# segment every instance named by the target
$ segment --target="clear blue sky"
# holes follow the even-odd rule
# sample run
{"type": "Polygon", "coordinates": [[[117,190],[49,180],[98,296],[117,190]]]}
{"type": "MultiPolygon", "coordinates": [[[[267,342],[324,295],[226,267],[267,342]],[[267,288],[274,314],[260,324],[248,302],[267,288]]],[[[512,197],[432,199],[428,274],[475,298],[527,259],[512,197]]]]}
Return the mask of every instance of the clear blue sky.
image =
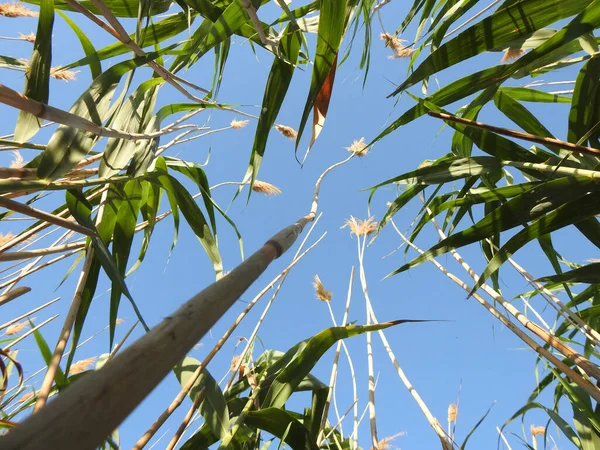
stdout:
{"type": "MultiPolygon", "coordinates": [[[[370,293],[378,319],[444,319],[448,322],[402,325],[385,332],[407,375],[439,421],[445,426],[447,406],[456,401],[461,384],[457,437],[458,443],[495,401],[494,409],[470,441],[469,449],[495,448],[498,436],[496,430],[523,404],[535,385],[535,354],[450,281],[429,263],[381,282],[382,278],[405,261],[401,250],[384,259],[401,241],[389,226],[366,252],[366,268],[370,293]]],[[[356,158],[328,176],[322,187],[319,207],[323,216],[309,242],[327,230],[327,238],[290,273],[259,335],[264,347],[283,350],[331,325],[326,305],[316,300],[310,283],[316,273],[333,293],[333,306],[340,321],[343,312],[350,268],[358,264],[355,239],[342,226],[348,217],[367,218],[367,193],[360,190],[414,168],[425,159],[435,159],[448,151],[452,133],[433,118],[423,118],[380,141],[365,158],[356,158]]],[[[369,141],[413,103],[407,95],[398,103],[386,97],[406,75],[407,60],[388,60],[391,53],[377,37],[381,27],[375,19],[371,67],[366,87],[362,89],[363,73],[357,69],[362,41],[358,38],[352,57],[339,68],[325,128],[303,168],[295,161],[293,143],[272,131],[259,178],[276,185],[284,194],[269,198],[254,193],[247,207],[243,195],[228,210],[243,235],[246,254],[256,251],[268,237],[308,212],[316,178],[329,165],[347,156],[346,147],[363,136],[369,141]]],[[[145,263],[126,282],[149,324],[153,325],[214,280],[213,270],[197,239],[183,222],[178,243],[168,262],[173,230],[170,218],[157,226],[145,263]]],[[[373,336],[377,377],[376,406],[380,438],[404,432],[393,444],[403,450],[439,448],[439,442],[396,374],[377,336],[373,336]]],[[[242,179],[247,166],[256,124],[252,121],[245,129],[228,131],[173,148],[169,154],[202,163],[211,149],[210,163],[206,169],[211,184],[242,179]]],[[[259,105],[273,56],[259,49],[255,56],[247,42],[237,37],[233,43],[219,98],[220,102],[259,105]]],[[[60,294],[63,300],[37,316],[37,323],[55,313],[62,315],[42,331],[53,347],[74,290],[79,269],[54,293],[72,259],[27,279],[34,291],[2,308],[3,322],[60,294]]],[[[180,386],[172,375],[120,426],[122,448],[129,448],[176,395],[180,386]]],[[[201,360],[249,300],[289,262],[297,247],[276,261],[191,354],[201,360]]],[[[310,70],[297,71],[277,122],[297,128],[310,83],[310,70]]],[[[70,63],[84,55],[72,30],[57,15],[54,29],[53,66],[70,63]]],[[[89,71],[84,66],[74,82],[51,81],[50,104],[66,110],[91,81],[89,71]]],[[[249,335],[267,299],[266,295],[209,367],[219,380],[236,352],[236,338],[249,335]]],[[[109,283],[103,274],[82,338],[101,330],[108,323],[109,283]]],[[[360,411],[367,403],[366,338],[357,336],[348,342],[358,374],[360,411]]],[[[441,73],[429,86],[444,85],[465,73],[497,63],[502,54],[493,52],[441,73]]],[[[594,255],[577,234],[566,231],[558,234],[556,245],[566,258],[579,262],[594,255]]],[[[568,105],[546,108],[531,104],[531,108],[558,138],[565,138],[568,105]]],[[[226,271],[240,262],[237,239],[229,226],[220,220],[219,241],[226,271]]],[[[538,277],[552,272],[536,243],[516,254],[516,260],[538,277]]],[[[36,19],[1,19],[0,35],[11,37],[36,31],[36,19]]],[[[19,357],[29,375],[43,366],[33,338],[21,343],[19,357]]],[[[410,3],[394,0],[381,11],[387,31],[395,31],[410,3]]],[[[183,76],[198,85],[210,87],[213,64],[212,54],[183,76]]],[[[351,405],[351,387],[346,364],[342,357],[337,397],[342,412],[351,405]]],[[[506,298],[528,290],[524,280],[507,267],[501,274],[506,298]]],[[[97,49],[112,42],[107,35],[77,14],[68,14],[82,26],[97,49]]],[[[75,360],[102,354],[108,350],[107,331],[80,349],[75,360]]],[[[0,55],[29,58],[32,44],[0,40],[0,55]]],[[[155,448],[164,448],[189,407],[189,401],[175,413],[156,436],[168,430],[167,435],[155,448]]],[[[356,277],[350,319],[365,323],[365,303],[356,277]]],[[[385,203],[395,198],[393,189],[381,190],[372,202],[372,212],[379,220],[385,211],[385,203]]],[[[3,104],[0,108],[0,135],[11,133],[17,113],[3,104]]],[[[21,91],[25,77],[19,72],[1,70],[1,83],[21,91]]],[[[197,121],[210,120],[210,127],[226,126],[236,115],[201,113],[197,121]]],[[[396,217],[400,230],[407,230],[419,206],[414,202],[396,217]]],[[[119,316],[127,320],[116,332],[119,340],[136,318],[125,299],[119,316]]],[[[479,119],[515,128],[489,104],[479,119]]],[[[328,383],[333,352],[327,353],[313,374],[328,383]]],[[[473,246],[461,252],[474,268],[481,269],[483,263],[478,247],[473,246]]],[[[159,105],[186,100],[168,87],[161,88],[159,105]]],[[[226,187],[214,191],[215,200],[226,208],[236,188],[226,187]]],[[[449,255],[439,259],[461,278],[468,279],[449,255]]],[[[360,428],[361,447],[370,448],[367,418],[360,428]]],[[[430,229],[417,243],[424,249],[433,244],[437,238],[430,229]]],[[[546,417],[533,411],[524,426],[545,424],[546,417]]],[[[543,80],[573,80],[576,74],[571,70],[543,80]]],[[[550,428],[561,449],[570,448],[569,441],[550,428]]],[[[139,70],[133,85],[151,76],[148,69],[139,70]]],[[[42,130],[32,141],[45,144],[50,134],[42,130]]],[[[308,395],[299,395],[293,406],[309,405],[308,395]]],[[[274,14],[273,7],[259,13],[263,20],[274,14]]],[[[0,154],[4,166],[10,161],[10,153],[0,154]]],[[[25,160],[31,159],[36,151],[24,150],[25,160]]],[[[299,150],[303,153],[309,138],[305,135],[299,150]]],[[[516,438],[510,438],[513,449],[521,446],[516,438]]],[[[128,30],[135,29],[132,21],[124,22],[128,30]]],[[[510,429],[520,435],[519,423],[510,429]]],[[[255,105],[243,110],[258,113],[255,105]]],[[[3,222],[1,232],[12,230],[3,222]]],[[[552,324],[552,311],[544,312],[552,324]]],[[[404,38],[412,40],[413,29],[404,38]]],[[[139,240],[131,253],[137,254],[139,240]]]]}

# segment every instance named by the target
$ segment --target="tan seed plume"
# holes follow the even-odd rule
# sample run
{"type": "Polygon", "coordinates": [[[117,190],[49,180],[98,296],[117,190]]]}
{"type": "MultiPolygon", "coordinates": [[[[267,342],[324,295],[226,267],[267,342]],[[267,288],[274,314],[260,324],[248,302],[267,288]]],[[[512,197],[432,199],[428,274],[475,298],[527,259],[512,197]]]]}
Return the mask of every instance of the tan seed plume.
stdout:
{"type": "Polygon", "coordinates": [[[31,10],[19,3],[0,3],[0,16],[3,16],[11,18],[22,17],[35,17],[39,16],[39,13],[31,10]]]}
{"type": "Polygon", "coordinates": [[[447,416],[448,423],[455,423],[457,418],[458,408],[456,404],[450,404],[448,408],[447,416]]]}
{"type": "Polygon", "coordinates": [[[377,230],[378,223],[374,221],[374,217],[371,217],[366,220],[355,219],[352,215],[351,218],[346,220],[345,225],[342,226],[342,228],[349,227],[351,234],[358,236],[370,235],[377,230]]]}
{"type": "Polygon", "coordinates": [[[32,43],[34,43],[36,38],[36,35],[32,32],[31,34],[25,35],[21,33],[19,33],[19,38],[22,40],[32,43]]]}
{"type": "Polygon", "coordinates": [[[69,371],[69,375],[79,374],[80,373],[86,370],[95,362],[96,358],[97,357],[92,357],[78,361],[72,365],[69,371]]]}
{"type": "Polygon", "coordinates": [[[319,300],[327,302],[331,301],[332,297],[332,292],[325,289],[323,284],[320,279],[319,275],[315,275],[314,278],[313,287],[315,291],[316,297],[319,300]]]}
{"type": "Polygon", "coordinates": [[[10,232],[9,232],[5,234],[0,233],[0,246],[1,246],[9,242],[14,238],[14,234],[10,232]]]}
{"type": "Polygon", "coordinates": [[[384,41],[386,46],[390,47],[394,53],[394,55],[390,56],[389,59],[406,58],[411,57],[415,50],[407,47],[403,45],[406,41],[400,39],[396,36],[389,33],[381,33],[380,38],[384,41]]]}
{"type": "Polygon", "coordinates": [[[18,401],[18,403],[23,403],[27,401],[33,397],[34,396],[34,392],[27,392],[29,393],[25,393],[18,401]]]}
{"type": "Polygon", "coordinates": [[[532,435],[533,436],[544,435],[546,430],[547,429],[543,426],[534,426],[533,423],[530,427],[530,431],[532,435]]]}
{"type": "Polygon", "coordinates": [[[24,160],[20,152],[18,151],[14,151],[12,152],[13,156],[13,159],[10,164],[10,168],[22,168],[24,165],[24,160]]]}
{"type": "Polygon", "coordinates": [[[73,71],[61,68],[62,67],[55,67],[50,69],[50,76],[56,79],[68,82],[76,80],[76,75],[79,71],[73,71]]]}
{"type": "MultiPolygon", "coordinates": [[[[29,321],[22,321],[24,322],[19,322],[14,324],[10,326],[6,329],[5,334],[9,336],[15,335],[19,333],[25,328],[29,325],[29,321]]],[[[34,317],[29,320],[34,321],[35,319],[34,317]]]]}
{"type": "Polygon", "coordinates": [[[514,49],[508,48],[505,52],[501,60],[501,62],[508,62],[517,59],[526,52],[522,49],[514,49]]]}
{"type": "Polygon", "coordinates": [[[231,121],[230,125],[232,129],[240,129],[245,127],[249,122],[249,120],[239,120],[239,121],[234,119],[234,120],[231,121]]]}
{"type": "Polygon", "coordinates": [[[292,128],[288,126],[276,124],[275,127],[277,131],[278,131],[285,137],[292,140],[296,140],[298,135],[297,131],[292,128]]]}
{"type": "Polygon", "coordinates": [[[358,156],[361,157],[365,156],[368,152],[364,137],[363,137],[358,140],[354,140],[352,144],[348,147],[345,148],[350,152],[353,153],[358,156]]]}
{"type": "Polygon", "coordinates": [[[403,436],[407,433],[403,432],[401,432],[391,436],[382,439],[377,442],[377,445],[376,450],[387,450],[391,448],[391,442],[397,438],[398,437],[403,436]]]}
{"type": "Polygon", "coordinates": [[[269,183],[257,180],[253,184],[252,190],[258,193],[262,193],[268,196],[277,195],[282,193],[280,189],[273,185],[269,183]]]}

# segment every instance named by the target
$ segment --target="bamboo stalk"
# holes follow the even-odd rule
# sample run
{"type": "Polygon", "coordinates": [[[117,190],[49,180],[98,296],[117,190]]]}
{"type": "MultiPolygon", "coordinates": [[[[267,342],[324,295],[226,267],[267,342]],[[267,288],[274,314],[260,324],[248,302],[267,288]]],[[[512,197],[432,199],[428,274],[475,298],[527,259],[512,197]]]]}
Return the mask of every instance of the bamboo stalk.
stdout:
{"type": "MultiPolygon", "coordinates": [[[[323,437],[323,433],[327,422],[328,413],[334,386],[336,382],[339,356],[341,351],[341,345],[344,340],[340,340],[337,344],[330,377],[329,386],[329,390],[320,425],[317,441],[319,448],[327,437],[323,437]]],[[[355,431],[357,430],[358,412],[356,381],[349,353],[345,348],[351,368],[351,373],[353,384],[354,404],[353,402],[355,431]]],[[[352,293],[352,286],[354,279],[354,266],[352,266],[349,283],[345,310],[342,322],[342,326],[346,325],[349,312],[352,293]]],[[[337,326],[330,303],[327,302],[334,326],[337,326]]],[[[357,446],[357,437],[355,437],[355,442],[356,446],[352,447],[356,450],[357,446]]]]}
{"type": "Polygon", "coordinates": [[[584,321],[568,307],[555,295],[542,284],[538,281],[512,258],[508,258],[508,260],[511,264],[535,289],[539,291],[546,300],[550,303],[554,303],[558,306],[559,310],[564,312],[568,316],[567,318],[575,326],[589,339],[596,345],[600,345],[600,334],[584,321]]]}
{"type": "MultiPolygon", "coordinates": [[[[32,262],[28,263],[25,267],[21,269],[21,275],[27,274],[44,256],[44,255],[36,257],[32,262]]],[[[56,246],[60,243],[68,238],[72,233],[72,231],[66,231],[57,239],[51,244],[50,249],[56,246]]],[[[11,280],[5,290],[5,292],[13,288],[20,279],[18,276],[11,280]]],[[[45,232],[45,236],[49,235],[59,229],[57,228],[46,233],[45,232]]],[[[38,239],[34,239],[34,242],[43,238],[41,237],[38,239]]],[[[29,244],[25,246],[26,249],[29,245],[29,244]]]]}
{"type": "MultiPolygon", "coordinates": [[[[234,331],[241,322],[247,315],[258,301],[283,277],[308,253],[323,239],[324,235],[299,256],[293,259],[291,263],[260,291],[239,315],[198,367],[188,381],[168,407],[155,421],[131,449],[133,450],[139,450],[143,448],[171,415],[181,404],[204,370],[234,331]]],[[[197,410],[193,406],[190,411],[197,410]]],[[[192,416],[188,414],[190,419],[192,416]]]]}
{"type": "Polygon", "coordinates": [[[0,295],[0,306],[1,306],[31,291],[31,288],[27,287],[17,287],[4,294],[0,295]]]}
{"type": "MultiPolygon", "coordinates": [[[[35,234],[50,226],[51,224],[47,222],[43,222],[38,225],[32,228],[29,231],[25,231],[16,236],[8,242],[1,246],[0,247],[0,253],[4,252],[12,248],[20,243],[25,241],[35,234]]],[[[88,202],[108,189],[108,185],[107,187],[102,188],[88,196],[86,196],[88,202]]],[[[66,207],[63,211],[54,216],[61,217],[61,218],[69,214],[69,211],[66,207]]]]}
{"type": "Polygon", "coordinates": [[[158,384],[230,307],[266,269],[270,263],[287,251],[302,231],[305,225],[314,219],[314,215],[310,214],[273,236],[256,252],[230,273],[198,294],[99,370],[89,374],[74,384],[46,407],[26,420],[2,439],[0,448],[18,448],[23,450],[45,448],[75,449],[79,450],[96,449],[104,440],[158,384]]]}
{"type": "Polygon", "coordinates": [[[429,111],[427,115],[446,121],[454,122],[473,127],[479,128],[499,134],[515,138],[550,146],[555,146],[569,151],[596,156],[600,156],[600,149],[579,145],[563,141],[553,138],[542,137],[531,134],[494,126],[444,113],[440,113],[429,111]]]}
{"type": "MultiPolygon", "coordinates": [[[[379,330],[379,336],[403,383],[415,400],[432,428],[438,437],[444,450],[452,450],[452,445],[448,438],[448,435],[439,422],[431,413],[425,403],[407,378],[396,359],[382,330],[379,330]]],[[[357,240],[358,246],[359,270],[359,277],[364,294],[367,311],[367,324],[374,323],[378,323],[370,300],[364,266],[364,254],[366,246],[367,237],[366,233],[362,240],[362,249],[360,243],[361,240],[359,236],[357,240]]],[[[375,445],[373,445],[375,450],[379,447],[375,445]]],[[[366,335],[370,336],[371,332],[366,335]]]]}
{"type": "MultiPolygon", "coordinates": [[[[593,398],[597,401],[600,401],[600,389],[567,365],[542,346],[540,345],[488,302],[480,295],[474,291],[471,296],[476,300],[497,319],[538,354],[543,357],[564,373],[579,386],[583,389],[593,398]]],[[[459,278],[450,272],[435,259],[428,260],[445,275],[456,284],[468,293],[472,292],[472,288],[459,278]]],[[[405,242],[419,253],[423,254],[424,252],[401,233],[392,219],[391,222],[394,228],[401,238],[405,242]]]]}

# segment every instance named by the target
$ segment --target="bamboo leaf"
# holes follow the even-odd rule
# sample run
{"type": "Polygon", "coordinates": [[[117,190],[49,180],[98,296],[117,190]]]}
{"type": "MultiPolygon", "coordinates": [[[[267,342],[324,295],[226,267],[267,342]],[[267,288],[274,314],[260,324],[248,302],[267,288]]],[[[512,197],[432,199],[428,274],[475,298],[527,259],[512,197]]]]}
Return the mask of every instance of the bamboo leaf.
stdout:
{"type": "MultiPolygon", "coordinates": [[[[116,17],[136,18],[137,16],[139,5],[139,0],[104,0],[104,2],[116,17]]],[[[166,12],[172,4],[172,0],[156,0],[152,2],[150,13],[152,15],[160,14],[166,12]]],[[[63,0],[55,0],[55,8],[61,10],[77,12],[75,9],[63,0]]],[[[101,15],[100,11],[97,10],[91,1],[87,0],[83,0],[78,2],[87,9],[97,15],[101,15]]],[[[42,0],[27,0],[26,3],[39,5],[42,0]]]]}
{"type": "Polygon", "coordinates": [[[598,107],[592,99],[597,98],[598,92],[598,85],[600,81],[600,58],[596,57],[590,59],[581,69],[577,77],[573,95],[572,104],[569,116],[569,125],[567,137],[569,142],[586,144],[584,143],[588,141],[591,146],[597,145],[599,133],[596,133],[584,142],[579,142],[596,124],[595,119],[598,107]]]}
{"type": "Polygon", "coordinates": [[[280,408],[269,407],[254,411],[249,411],[245,419],[245,423],[251,427],[255,427],[263,430],[282,440],[294,450],[316,450],[319,448],[316,443],[316,435],[312,434],[304,424],[295,418],[288,412],[280,408]]]}
{"type": "MultiPolygon", "coordinates": [[[[46,149],[42,154],[37,173],[39,178],[48,179],[57,179],[69,171],[86,156],[98,140],[98,136],[93,135],[88,132],[65,125],[61,125],[52,136],[46,149]]],[[[155,52],[144,57],[137,58],[119,63],[110,68],[92,82],[91,86],[81,95],[71,108],[69,112],[83,118],[91,120],[98,125],[102,125],[108,116],[110,100],[123,75],[144,64],[148,61],[157,58],[161,52],[155,52]]]]}
{"type": "MultiPolygon", "coordinates": [[[[116,216],[113,235],[113,254],[115,263],[121,280],[125,279],[127,264],[134,236],[139,212],[141,204],[145,202],[142,193],[140,181],[136,180],[131,180],[125,184],[123,188],[124,198],[116,216]]],[[[110,348],[113,347],[114,336],[122,291],[120,282],[112,281],[109,318],[110,334],[110,348]]]]}
{"type": "Polygon", "coordinates": [[[296,142],[296,152],[300,142],[302,134],[310,113],[314,106],[318,96],[334,64],[343,36],[347,4],[347,0],[325,0],[321,2],[316,51],[309,93],[307,99],[298,130],[298,136],[296,142]]]}
{"type": "Polygon", "coordinates": [[[394,91],[394,95],[410,87],[428,77],[442,70],[479,54],[483,52],[506,46],[517,38],[529,37],[533,32],[562,19],[579,13],[590,4],[590,0],[574,0],[566,3],[561,0],[524,0],[506,7],[498,9],[495,13],[467,29],[437,49],[394,91]]]}
{"type": "MultiPolygon", "coordinates": [[[[26,73],[26,80],[23,94],[28,97],[43,103],[48,103],[49,95],[49,82],[52,58],[52,33],[54,21],[54,0],[40,0],[40,11],[36,36],[32,55],[29,61],[29,67],[26,73]]],[[[20,110],[15,130],[15,140],[24,142],[29,140],[40,128],[42,120],[29,112],[20,110]]]]}
{"type": "MultiPolygon", "coordinates": [[[[513,198],[498,208],[492,211],[474,225],[441,241],[421,255],[390,274],[391,275],[402,272],[432,258],[469,244],[483,240],[501,232],[529,222],[538,218],[535,223],[545,223],[546,219],[564,208],[570,209],[570,205],[579,201],[591,195],[598,195],[597,192],[587,193],[591,190],[596,191],[596,185],[592,180],[582,180],[576,183],[572,178],[564,177],[547,182],[536,188],[527,191],[513,198]]],[[[488,268],[498,260],[501,250],[493,258],[488,268]]],[[[535,235],[527,235],[529,240],[547,233],[540,233],[535,235]]],[[[500,266],[496,264],[496,269],[500,266]]],[[[580,210],[579,215],[583,214],[580,210]]]]}
{"type": "MultiPolygon", "coordinates": [[[[220,388],[218,383],[206,369],[204,369],[192,387],[188,395],[194,402],[201,394],[205,398],[200,402],[199,410],[213,433],[219,440],[226,436],[229,428],[229,412],[226,401],[220,388]]],[[[174,371],[181,385],[184,386],[188,383],[196,369],[201,365],[200,361],[190,357],[186,357],[181,363],[174,367],[174,371]]]]}
{"type": "Polygon", "coordinates": [[[75,22],[71,20],[68,16],[59,10],[57,12],[73,30],[80,42],[86,56],[85,58],[88,62],[92,77],[94,79],[101,75],[102,71],[100,58],[98,53],[85,33],[79,28],[75,22]]]}
{"type": "Polygon", "coordinates": [[[544,235],[565,227],[572,224],[576,224],[595,215],[600,213],[600,196],[598,192],[591,192],[581,197],[573,200],[561,206],[555,210],[537,219],[524,229],[507,241],[490,262],[484,271],[474,289],[478,289],[492,273],[496,271],[511,255],[530,241],[544,235]]]}
{"type": "Polygon", "coordinates": [[[422,320],[397,320],[374,325],[334,327],[327,329],[312,337],[287,366],[277,374],[264,398],[261,402],[264,408],[269,407],[278,408],[282,408],[300,383],[329,348],[339,340],[365,333],[380,330],[403,323],[412,322],[427,322],[422,320]]]}
{"type": "MultiPolygon", "coordinates": [[[[153,78],[142,83],[127,100],[119,110],[115,118],[112,123],[113,127],[120,130],[136,133],[142,133],[146,130],[153,114],[159,88],[165,81],[161,78],[153,78]]],[[[132,140],[110,138],[107,142],[100,165],[98,175],[103,178],[108,178],[116,174],[125,168],[127,163],[132,157],[140,143],[132,140]]]]}
{"type": "Polygon", "coordinates": [[[168,174],[167,167],[163,158],[159,158],[156,164],[155,172],[158,182],[173,198],[169,197],[172,207],[177,204],[190,226],[200,241],[210,259],[213,264],[217,278],[221,278],[223,267],[216,241],[204,216],[200,209],[190,194],[178,180],[168,174]]]}
{"type": "Polygon", "coordinates": [[[558,283],[586,283],[593,284],[600,283],[600,263],[592,263],[563,273],[550,276],[541,277],[539,281],[558,283]]]}
{"type": "MultiPolygon", "coordinates": [[[[278,49],[285,59],[275,56],[266,84],[263,99],[262,106],[256,130],[248,169],[244,179],[250,179],[252,187],[256,179],[266,148],[269,133],[274,124],[287,93],[294,71],[300,49],[302,34],[294,24],[288,24],[278,45],[278,49]]],[[[253,191],[249,188],[249,195],[253,191]]]]}

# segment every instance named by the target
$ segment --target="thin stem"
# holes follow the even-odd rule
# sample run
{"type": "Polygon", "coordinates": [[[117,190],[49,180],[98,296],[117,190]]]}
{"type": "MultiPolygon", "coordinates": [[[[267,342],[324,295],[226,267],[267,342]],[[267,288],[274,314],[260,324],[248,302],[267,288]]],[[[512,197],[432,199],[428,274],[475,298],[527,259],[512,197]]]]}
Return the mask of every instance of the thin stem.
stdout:
{"type": "Polygon", "coordinates": [[[1,306],[27,293],[31,291],[31,288],[27,287],[17,287],[4,294],[0,295],[0,306],[1,306]]]}
{"type": "Polygon", "coordinates": [[[0,253],[0,261],[11,261],[24,259],[28,259],[41,256],[45,256],[58,253],[66,252],[72,250],[79,250],[85,247],[85,242],[80,243],[70,243],[58,246],[47,248],[28,251],[23,251],[4,253],[0,253]]]}
{"type": "Polygon", "coordinates": [[[6,353],[8,351],[15,345],[20,342],[33,333],[39,329],[53,320],[58,317],[58,313],[43,322],[40,324],[34,327],[27,332],[22,335],[18,338],[11,342],[6,346],[2,348],[2,352],[6,353]]]}
{"type": "Polygon", "coordinates": [[[41,310],[60,300],[60,296],[28,312],[1,325],[0,326],[0,330],[4,329],[41,310]]]}
{"type": "Polygon", "coordinates": [[[95,236],[95,233],[91,230],[73,221],[64,219],[59,216],[47,213],[38,209],[32,207],[0,196],[0,206],[13,211],[35,218],[46,221],[52,224],[89,236],[95,236]]]}
{"type": "MultiPolygon", "coordinates": [[[[545,358],[565,374],[597,401],[600,401],[600,390],[587,379],[584,378],[542,346],[535,341],[476,292],[471,295],[477,301],[497,319],[537,353],[545,358]]],[[[472,288],[460,279],[450,272],[435,259],[428,260],[445,275],[456,284],[468,293],[472,293],[472,288]]],[[[423,254],[424,252],[401,233],[395,224],[393,220],[391,220],[392,225],[401,238],[405,242],[419,253],[423,254]]]]}

